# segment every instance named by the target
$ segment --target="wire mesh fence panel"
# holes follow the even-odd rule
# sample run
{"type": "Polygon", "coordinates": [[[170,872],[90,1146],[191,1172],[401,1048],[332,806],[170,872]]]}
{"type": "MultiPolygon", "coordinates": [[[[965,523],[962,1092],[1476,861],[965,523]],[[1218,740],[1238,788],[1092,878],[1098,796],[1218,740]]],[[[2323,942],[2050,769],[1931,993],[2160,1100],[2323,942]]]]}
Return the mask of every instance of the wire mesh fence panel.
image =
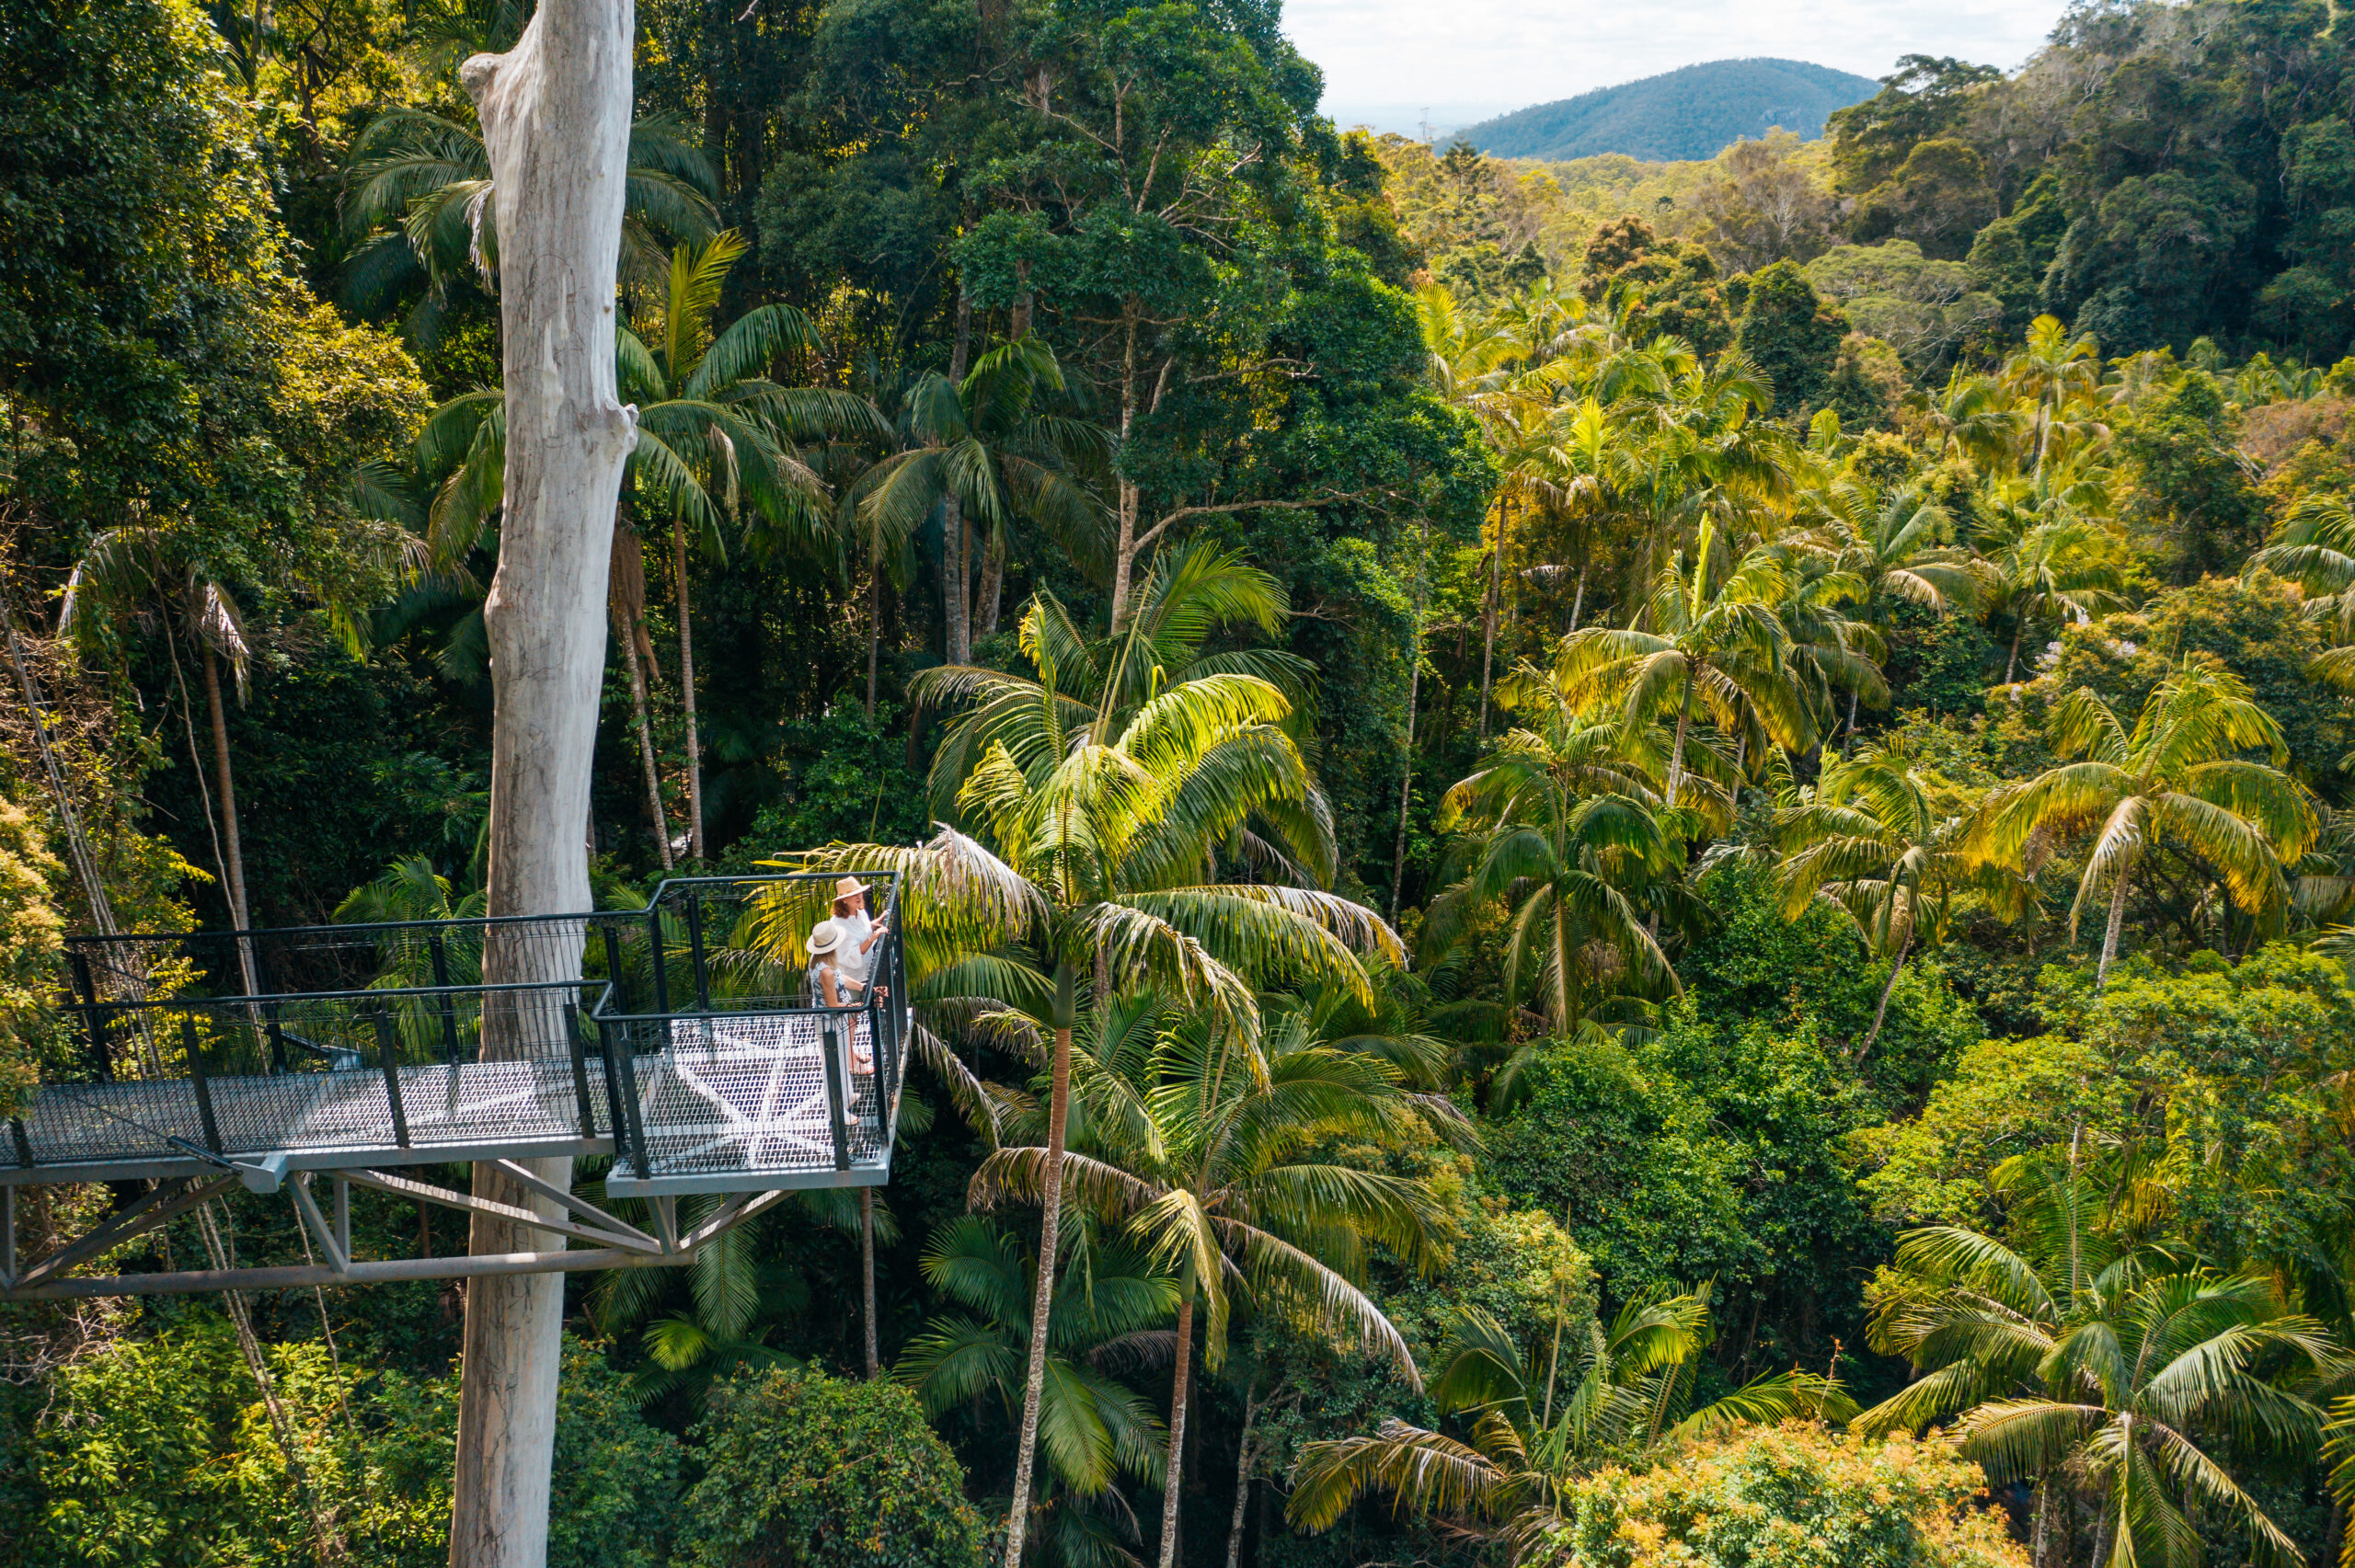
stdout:
{"type": "Polygon", "coordinates": [[[812,993],[807,935],[831,911],[832,881],[821,878],[690,879],[666,884],[649,916],[658,935],[648,986],[657,1006],[640,1013],[615,1004],[603,1013],[607,1066],[624,1123],[615,1172],[624,1183],[830,1173],[852,1181],[879,1179],[889,1168],[907,1024],[893,878],[878,876],[880,936],[848,979],[858,992],[835,1007],[812,993]]]}
{"type": "Polygon", "coordinates": [[[879,1180],[888,1172],[908,1026],[894,880],[877,876],[879,938],[848,978],[842,1007],[811,996],[807,936],[831,904],[832,882],[811,877],[692,878],[665,882],[647,909],[571,916],[459,920],[72,941],[70,955],[84,1049],[45,1081],[10,1129],[17,1169],[281,1155],[304,1163],[336,1164],[465,1150],[470,1158],[601,1142],[638,1178],[831,1172],[833,1180],[879,1180]]]}

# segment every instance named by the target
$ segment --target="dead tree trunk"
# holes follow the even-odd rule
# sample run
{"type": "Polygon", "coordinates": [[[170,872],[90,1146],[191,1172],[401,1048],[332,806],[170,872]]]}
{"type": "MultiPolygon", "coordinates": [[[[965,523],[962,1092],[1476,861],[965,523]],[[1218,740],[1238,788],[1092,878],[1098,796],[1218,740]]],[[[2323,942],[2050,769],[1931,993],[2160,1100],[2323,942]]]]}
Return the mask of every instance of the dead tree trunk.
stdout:
{"type": "MultiPolygon", "coordinates": [[[[591,896],[582,845],[603,673],[610,546],[623,465],[636,441],[635,410],[619,404],[615,382],[616,281],[632,101],[633,6],[629,0],[544,0],[510,53],[467,60],[460,75],[478,109],[498,200],[507,440],[500,561],[484,610],[494,683],[488,902],[492,916],[585,910],[591,896]]],[[[467,1290],[450,1548],[451,1568],[544,1568],[560,1349],[564,1279],[553,1274],[477,1278],[467,1290]]],[[[580,952],[498,942],[485,950],[485,980],[493,983],[577,978],[580,952]]],[[[557,1248],[561,1239],[533,1228],[477,1216],[469,1239],[474,1253],[557,1248]]],[[[548,1206],[486,1164],[475,1168],[476,1192],[550,1214],[548,1206]]],[[[494,1057],[521,1049],[523,1017],[486,1018],[484,1052],[494,1057]]],[[[560,1188],[569,1185],[569,1161],[536,1162],[536,1173],[560,1188]]]]}

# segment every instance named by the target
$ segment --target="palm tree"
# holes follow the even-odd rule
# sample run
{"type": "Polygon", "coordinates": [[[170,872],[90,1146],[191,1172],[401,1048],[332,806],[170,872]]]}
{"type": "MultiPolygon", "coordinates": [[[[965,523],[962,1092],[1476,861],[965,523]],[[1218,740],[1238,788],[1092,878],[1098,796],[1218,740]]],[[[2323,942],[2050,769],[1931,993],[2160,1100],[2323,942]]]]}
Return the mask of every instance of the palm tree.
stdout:
{"type": "Polygon", "coordinates": [[[1965,852],[1967,818],[1939,796],[1947,793],[1901,736],[1831,764],[1813,789],[1779,813],[1775,832],[1784,854],[1779,869],[1786,919],[1796,919],[1819,898],[1844,911],[1875,956],[1890,965],[1870,1029],[1855,1052],[1861,1059],[1878,1040],[1899,974],[1915,946],[1943,944],[1955,894],[1969,887],[1993,891],[2010,916],[2022,912],[2031,890],[2024,882],[2004,876],[1965,852]]]}
{"type": "Polygon", "coordinates": [[[1565,637],[1557,657],[1553,678],[1572,703],[1609,700],[1620,706],[1622,737],[1630,739],[1672,715],[1674,729],[1661,796],[1671,807],[1684,804],[1688,733],[1696,710],[1741,741],[1750,756],[1753,738],[1803,751],[1816,732],[1789,665],[1790,636],[1777,612],[1789,579],[1783,553],[1765,546],[1753,548],[1727,568],[1717,559],[1715,517],[1704,520],[1696,549],[1673,555],[1654,577],[1648,600],[1629,628],[1591,627],[1565,637]]]}
{"type": "Polygon", "coordinates": [[[2024,634],[2034,620],[2068,618],[2081,623],[2122,602],[2122,579],[2113,563],[2116,541],[2095,521],[2112,507],[2110,477],[2089,450],[2070,452],[2034,479],[1993,480],[1982,488],[1976,506],[1983,520],[1976,541],[1988,591],[1984,607],[1990,615],[2010,612],[2015,624],[2005,680],[2013,682],[2024,634]]]}
{"type": "MultiPolygon", "coordinates": [[[[356,246],[345,269],[345,297],[364,311],[422,282],[424,292],[408,319],[407,334],[413,344],[430,344],[437,335],[454,286],[472,273],[487,290],[495,288],[498,261],[496,200],[488,156],[477,125],[422,109],[396,107],[377,116],[353,143],[344,177],[343,223],[356,246]]],[[[639,288],[659,286],[674,244],[707,242],[718,229],[717,175],[679,121],[660,117],[634,122],[631,129],[621,267],[624,278],[639,288]]]]}
{"type": "Polygon", "coordinates": [[[2304,612],[2312,619],[2331,621],[2335,636],[2341,644],[2355,640],[2355,511],[2343,497],[2315,493],[2300,498],[2266,545],[2251,555],[2245,576],[2263,569],[2297,583],[2305,596],[2304,612]]]}
{"type": "MultiPolygon", "coordinates": [[[[1109,997],[1113,977],[1152,988],[1250,1037],[1260,1024],[1254,986],[1327,979],[1364,990],[1359,950],[1403,958],[1396,935],[1372,910],[1314,887],[1215,883],[1215,852],[1257,815],[1298,824],[1320,863],[1332,859],[1329,824],[1306,813],[1314,791],[1304,760],[1282,727],[1292,709],[1279,690],[1257,677],[1220,673],[1169,688],[1140,705],[1115,735],[1102,713],[1094,725],[1066,726],[1051,657],[1040,670],[1051,768],[1027,772],[1001,740],[991,743],[959,800],[995,849],[946,827],[923,849],[836,844],[803,859],[809,870],[901,870],[906,936],[925,968],[943,968],[955,959],[1028,989],[1053,1036],[1047,1139],[1040,1196],[1044,1217],[1009,1539],[1016,1561],[1026,1528],[1060,1225],[1076,985],[1091,972],[1109,997]],[[1038,959],[1035,968],[992,956],[1016,941],[1038,959]]],[[[798,941],[814,910],[798,906],[776,910],[773,941],[798,941]]]]}
{"type": "Polygon", "coordinates": [[[1525,1354],[1502,1327],[1476,1308],[1461,1312],[1440,1353],[1442,1369],[1431,1389],[1441,1414],[1472,1416],[1467,1442],[1393,1417],[1372,1436],[1307,1443],[1301,1450],[1286,1518],[1297,1528],[1328,1530],[1367,1492],[1388,1493],[1399,1512],[1438,1516],[1471,1534],[1496,1540],[1512,1563],[1534,1557],[1564,1520],[1563,1505],[1571,1482],[1605,1459],[1641,1457],[1745,1423],[1844,1416],[1855,1411],[1836,1380],[1796,1369],[1768,1374],[1697,1411],[1688,1408],[1694,1374],[1713,1334],[1705,1293],[1654,1293],[1628,1300],[1606,1329],[1593,1319],[1571,1346],[1570,1381],[1561,1379],[1565,1318],[1557,1304],[1556,1333],[1525,1354]]]}
{"type": "Polygon", "coordinates": [[[2058,318],[2042,314],[2030,324],[2023,348],[2006,360],[2002,372],[2003,387],[2032,406],[2031,420],[2036,435],[2036,456],[2031,473],[2041,478],[2055,431],[2062,427],[2071,407],[2094,402],[2099,395],[2102,370],[2097,343],[2089,333],[2072,338],[2058,318]]]}
{"type": "Polygon", "coordinates": [[[1084,728],[1122,727],[1143,703],[1163,689],[1212,674],[1241,674],[1267,682],[1297,708],[1305,701],[1313,670],[1308,662],[1277,647],[1249,647],[1206,653],[1205,646],[1217,633],[1245,628],[1271,637],[1281,633],[1289,614],[1287,596],[1278,580],[1207,541],[1194,541],[1160,554],[1120,632],[1091,637],[1050,590],[1036,594],[1018,628],[1022,651],[1042,678],[978,667],[945,665],[919,673],[910,687],[920,704],[964,706],[936,750],[929,779],[935,818],[953,817],[958,794],[992,743],[1002,743],[1028,773],[1040,774],[1059,761],[1061,739],[1084,728]],[[1045,695],[1050,681],[1057,689],[1051,705],[1045,695]]]}
{"type": "MultiPolygon", "coordinates": [[[[246,696],[253,650],[235,599],[213,566],[178,532],[140,523],[95,535],[70,572],[60,610],[59,633],[88,653],[104,655],[121,632],[158,612],[178,670],[178,647],[183,639],[194,654],[201,676],[213,752],[216,839],[233,929],[247,930],[250,922],[220,667],[226,660],[240,703],[246,696]]],[[[248,995],[258,991],[249,956],[239,944],[248,995]]]]}
{"type": "MultiPolygon", "coordinates": [[[[1877,504],[1873,489],[1851,481],[1842,481],[1817,494],[1801,512],[1802,541],[1827,554],[1831,569],[1859,585],[1865,613],[1878,630],[1885,626],[1890,606],[1901,601],[1943,617],[1975,601],[1980,582],[1969,554],[1944,542],[1953,524],[1947,511],[1916,485],[1896,487],[1877,504]]],[[[1867,682],[1852,682],[1846,732],[1851,742],[1856,732],[1858,700],[1867,682]]]]}
{"type": "MultiPolygon", "coordinates": [[[[1434,1101],[1410,1099],[1390,1065],[1373,1053],[1338,1050],[1296,1028],[1258,1037],[1212,1023],[1188,1019],[1166,1027],[1148,1048],[1086,1063],[1074,1093],[1088,1108],[1080,1137],[1062,1158],[1064,1183],[1100,1218],[1120,1222],[1177,1286],[1177,1338],[1159,1565],[1175,1564],[1195,1313],[1202,1314],[1205,1367],[1215,1373],[1224,1359],[1235,1284],[1247,1282],[1255,1297],[1331,1331],[1345,1330],[1393,1361],[1411,1383],[1419,1377],[1404,1340],[1361,1288],[1366,1243],[1378,1242],[1421,1269],[1436,1266],[1440,1213],[1422,1183],[1335,1161],[1327,1140],[1350,1136],[1397,1147],[1428,1140],[1434,1101]]],[[[993,1150],[973,1177],[970,1197],[978,1207],[1008,1196],[1029,1200],[1044,1189],[1048,1150],[1033,1146],[993,1150]]]]}
{"type": "MultiPolygon", "coordinates": [[[[1159,1361],[1176,1299],[1175,1286],[1135,1250],[1117,1241],[1095,1240],[1081,1232],[1077,1258],[1049,1319],[1048,1379],[1039,1423],[1048,1470],[1047,1499],[1065,1494],[1079,1506],[1049,1509],[1048,1539],[1063,1562],[1125,1556],[1098,1550],[1103,1526],[1086,1505],[1105,1496],[1122,1473],[1153,1485],[1163,1480],[1163,1426],[1143,1400],[1111,1371],[1159,1361]]],[[[939,1295],[964,1310],[932,1317],[907,1346],[893,1372],[936,1420],[959,1408],[992,1404],[1010,1426],[1020,1417],[1035,1261],[1015,1239],[988,1219],[967,1214],[937,1227],[920,1259],[923,1275],[939,1295]]]]}
{"type": "Polygon", "coordinates": [[[1991,795],[1971,834],[1971,853],[2034,874],[2056,837],[2095,830],[2070,917],[2073,938],[2083,912],[2108,882],[2110,906],[2096,979],[2099,989],[2115,959],[2131,883],[2145,851],[2168,841],[2216,871],[2233,905],[2265,921],[2279,922],[2289,902],[2282,864],[2303,853],[2318,833],[2315,815],[2306,792],[2279,770],[2289,753],[2278,725],[2251,697],[2237,674],[2187,658],[2152,692],[2131,733],[2107,702],[2088,688],[2074,690],[2054,708],[2051,737],[2064,762],[2034,778],[2005,786],[1991,795]],[[2272,765],[2243,759],[2242,752],[2269,751],[2272,765]]]}
{"type": "Polygon", "coordinates": [[[1017,516],[1036,522],[1084,562],[1101,555],[1103,508],[1073,471],[1106,449],[1102,429],[1061,410],[1056,401],[1066,386],[1052,350],[1040,339],[1025,336],[984,353],[959,383],[934,372],[909,393],[908,426],[920,444],[883,459],[862,479],[861,511],[890,534],[908,535],[936,512],[944,517],[943,567],[948,664],[971,664],[971,590],[965,537],[970,524],[979,524],[1002,559],[1005,530],[1017,516]]]}
{"type": "Polygon", "coordinates": [[[1645,769],[1628,758],[1613,727],[1591,724],[1546,735],[1521,729],[1504,736],[1478,771],[1449,790],[1437,824],[1442,830],[1471,828],[1443,874],[1451,884],[1430,907],[1424,937],[1427,955],[1445,955],[1490,908],[1507,911],[1503,984],[1510,1001],[1535,1007],[1557,1035],[1571,1034],[1600,1000],[1611,994],[1657,995],[1678,990],[1676,975],[1655,933],[1663,912],[1683,927],[1692,913],[1681,887],[1685,842],[1664,828],[1653,810],[1658,799],[1645,769]]]}
{"type": "MultiPolygon", "coordinates": [[[[784,357],[818,349],[816,330],[800,312],[782,303],[755,307],[715,336],[710,328],[727,273],[746,250],[745,241],[727,231],[700,247],[674,251],[651,345],[626,326],[616,330],[617,379],[622,395],[638,404],[638,441],[625,474],[624,497],[642,493],[670,512],[672,575],[679,625],[680,688],[686,733],[690,855],[705,856],[701,761],[692,634],[690,543],[725,555],[727,523],[740,520],[752,546],[821,555],[831,544],[833,516],[822,483],[803,459],[797,444],[843,433],[875,434],[872,406],[838,388],[785,386],[768,377],[768,368],[784,357]]],[[[428,531],[428,554],[437,570],[454,574],[481,544],[501,498],[505,454],[502,390],[486,389],[462,395],[434,412],[419,441],[419,468],[435,489],[428,531]]]]}
{"type": "Polygon", "coordinates": [[[2015,464],[2023,419],[2016,405],[2017,394],[1993,377],[1966,373],[1958,368],[1952,374],[1945,390],[1929,403],[1926,412],[1929,425],[1938,435],[1942,456],[1963,458],[1983,472],[2010,469],[2015,464]]]}
{"type": "Polygon", "coordinates": [[[2094,1562],[2116,1568],[2148,1562],[2189,1568],[2202,1552],[2181,1500],[2237,1517],[2257,1553],[2296,1562],[2296,1547],[2230,1472],[2231,1458],[2307,1459],[2321,1440],[2321,1413],[2252,1366],[2281,1359],[2316,1368],[2336,1365],[2338,1353],[2315,1322],[2286,1312],[2271,1277],[2170,1267],[2142,1239],[2153,1214],[2138,1201],[2131,1159],[2085,1159],[2074,1146],[2005,1162],[1991,1180],[2008,1206],[2012,1244],[1959,1225],[1907,1232],[1871,1328],[1875,1348],[1911,1359],[1921,1379],[1852,1421],[1851,1429],[1872,1434],[1952,1419],[1962,1451],[1999,1478],[2028,1477],[2037,1483],[2036,1562],[2051,1559],[2054,1491],[2070,1473],[2102,1490],[2094,1562]]]}

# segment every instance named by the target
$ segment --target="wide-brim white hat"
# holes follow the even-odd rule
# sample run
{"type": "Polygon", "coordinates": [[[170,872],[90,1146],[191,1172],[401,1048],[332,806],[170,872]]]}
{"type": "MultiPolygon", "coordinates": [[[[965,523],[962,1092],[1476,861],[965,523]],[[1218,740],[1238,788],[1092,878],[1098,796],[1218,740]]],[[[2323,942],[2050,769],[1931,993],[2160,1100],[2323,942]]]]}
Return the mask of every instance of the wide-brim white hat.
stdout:
{"type": "Polygon", "coordinates": [[[814,957],[833,952],[842,944],[845,933],[839,921],[828,920],[820,922],[812,931],[805,944],[810,955],[814,957]]]}

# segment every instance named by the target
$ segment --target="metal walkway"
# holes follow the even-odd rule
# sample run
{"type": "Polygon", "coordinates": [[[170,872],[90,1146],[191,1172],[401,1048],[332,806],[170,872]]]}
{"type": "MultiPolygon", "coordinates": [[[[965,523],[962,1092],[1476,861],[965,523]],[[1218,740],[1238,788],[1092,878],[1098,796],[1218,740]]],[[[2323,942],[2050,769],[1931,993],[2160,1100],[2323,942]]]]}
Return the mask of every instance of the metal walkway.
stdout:
{"type": "Polygon", "coordinates": [[[579,1251],[529,1254],[549,1267],[592,1267],[681,1261],[715,1230],[676,1231],[679,1194],[740,1194],[718,1216],[741,1220],[783,1190],[888,1182],[910,1024],[894,876],[869,874],[888,932],[872,952],[873,990],[856,1007],[824,1008],[807,993],[802,939],[829,906],[832,877],[689,878],[664,882],[645,910],[70,941],[82,1070],[47,1076],[0,1149],[0,1297],[100,1293],[63,1271],[237,1184],[260,1194],[288,1189],[339,1282],[436,1275],[382,1271],[451,1265],[450,1273],[508,1272],[465,1257],[358,1264],[349,1257],[348,1221],[328,1222],[310,1194],[313,1173],[328,1174],[339,1217],[352,1183],[469,1211],[527,1214],[388,1173],[404,1166],[486,1162],[533,1187],[519,1160],[609,1155],[605,1198],[649,1200],[653,1228],[634,1226],[572,1195],[532,1188],[569,1210],[571,1227],[532,1221],[618,1255],[602,1263],[579,1251]],[[29,1184],[157,1182],[147,1205],[27,1269],[16,1258],[16,1189],[29,1184]]]}

